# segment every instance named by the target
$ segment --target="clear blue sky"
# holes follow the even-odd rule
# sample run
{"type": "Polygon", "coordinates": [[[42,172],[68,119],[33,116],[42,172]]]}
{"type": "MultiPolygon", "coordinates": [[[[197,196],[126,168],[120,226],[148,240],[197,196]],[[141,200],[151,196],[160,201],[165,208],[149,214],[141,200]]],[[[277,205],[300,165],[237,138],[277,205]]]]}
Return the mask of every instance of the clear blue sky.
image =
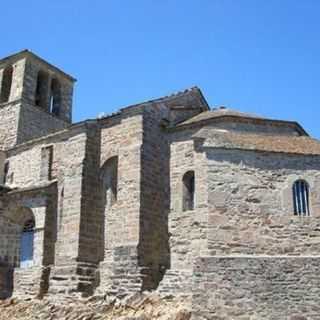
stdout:
{"type": "Polygon", "coordinates": [[[12,0],[1,3],[1,37],[0,56],[5,56],[21,49],[28,48],[79,79],[75,89],[74,121],[96,117],[99,112],[111,113],[120,107],[168,94],[196,85],[201,88],[211,106],[224,105],[244,111],[258,113],[269,117],[299,121],[313,135],[320,138],[320,40],[320,1],[316,0],[122,0],[31,0],[25,1],[12,0]]]}

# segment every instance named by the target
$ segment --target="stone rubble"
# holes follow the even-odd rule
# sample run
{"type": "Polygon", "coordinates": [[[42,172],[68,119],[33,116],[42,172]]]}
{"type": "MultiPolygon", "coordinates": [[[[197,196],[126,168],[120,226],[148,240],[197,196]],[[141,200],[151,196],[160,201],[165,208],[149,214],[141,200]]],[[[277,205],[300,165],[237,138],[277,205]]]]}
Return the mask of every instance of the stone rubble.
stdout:
{"type": "Polygon", "coordinates": [[[189,320],[191,317],[191,312],[186,306],[186,301],[182,298],[175,298],[171,296],[161,298],[159,295],[151,294],[135,294],[121,300],[114,298],[99,296],[94,296],[86,299],[75,296],[47,296],[42,299],[27,299],[13,298],[0,301],[0,320],[83,320],[149,320],[153,319],[164,320],[189,320]]]}

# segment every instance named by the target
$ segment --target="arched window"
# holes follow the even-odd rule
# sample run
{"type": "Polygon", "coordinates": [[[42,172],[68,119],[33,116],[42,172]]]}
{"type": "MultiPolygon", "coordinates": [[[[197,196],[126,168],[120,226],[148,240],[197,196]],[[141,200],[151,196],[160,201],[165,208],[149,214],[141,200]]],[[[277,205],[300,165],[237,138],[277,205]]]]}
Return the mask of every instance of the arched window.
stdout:
{"type": "Polygon", "coordinates": [[[50,98],[49,103],[49,109],[50,113],[55,114],[53,115],[59,116],[60,111],[61,99],[61,88],[60,84],[58,80],[54,78],[51,82],[50,98]]]}
{"type": "Polygon", "coordinates": [[[33,264],[33,260],[34,238],[34,231],[35,223],[34,219],[30,219],[25,222],[25,223],[23,227],[22,236],[21,234],[20,255],[20,267],[28,267],[32,265],[33,264]]]}
{"type": "Polygon", "coordinates": [[[35,98],[35,104],[40,107],[45,108],[43,109],[47,110],[47,104],[48,84],[48,80],[49,78],[47,73],[43,71],[39,71],[38,74],[36,87],[35,98]]]}
{"type": "Polygon", "coordinates": [[[310,216],[310,212],[309,193],[309,186],[307,182],[303,180],[297,180],[293,185],[293,198],[294,210],[294,214],[300,216],[310,216]]]}
{"type": "Polygon", "coordinates": [[[0,102],[3,103],[8,102],[10,97],[11,89],[12,85],[13,73],[13,67],[11,66],[9,66],[4,69],[3,74],[2,80],[1,91],[0,102]]]}
{"type": "Polygon", "coordinates": [[[103,187],[105,191],[106,197],[105,195],[106,207],[110,207],[117,201],[118,185],[118,158],[119,157],[115,156],[106,161],[106,162],[103,167],[103,171],[102,175],[103,179],[103,187]]]}
{"type": "Polygon", "coordinates": [[[183,211],[192,210],[194,209],[195,188],[195,180],[194,171],[189,171],[184,174],[183,179],[183,211]]]}

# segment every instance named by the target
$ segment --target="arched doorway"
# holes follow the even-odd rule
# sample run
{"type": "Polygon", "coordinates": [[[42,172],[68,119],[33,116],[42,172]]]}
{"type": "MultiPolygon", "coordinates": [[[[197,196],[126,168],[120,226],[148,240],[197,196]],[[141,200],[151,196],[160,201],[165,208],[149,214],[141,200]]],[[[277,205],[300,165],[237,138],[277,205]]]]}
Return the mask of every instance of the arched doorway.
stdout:
{"type": "Polygon", "coordinates": [[[29,267],[34,265],[34,260],[35,252],[34,248],[35,228],[35,217],[33,212],[30,208],[23,206],[9,206],[5,211],[3,217],[6,221],[6,225],[8,225],[7,233],[1,234],[0,239],[7,242],[11,242],[11,245],[7,247],[7,255],[8,257],[7,262],[14,267],[18,267],[24,268],[29,267]]]}

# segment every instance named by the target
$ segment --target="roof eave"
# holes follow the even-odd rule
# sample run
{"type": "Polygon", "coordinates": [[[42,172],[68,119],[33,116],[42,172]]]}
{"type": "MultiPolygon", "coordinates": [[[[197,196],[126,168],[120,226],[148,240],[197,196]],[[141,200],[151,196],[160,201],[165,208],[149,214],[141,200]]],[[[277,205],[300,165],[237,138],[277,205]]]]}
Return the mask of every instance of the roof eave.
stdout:
{"type": "Polygon", "coordinates": [[[306,152],[307,153],[299,152],[279,151],[271,150],[267,150],[256,148],[249,148],[236,146],[232,147],[220,146],[204,146],[201,148],[206,149],[214,149],[233,150],[243,151],[254,152],[265,153],[282,154],[296,156],[307,156],[320,157],[320,153],[316,153],[306,152]]]}
{"type": "Polygon", "coordinates": [[[169,131],[177,131],[187,129],[187,128],[200,126],[204,124],[212,122],[216,122],[222,119],[236,119],[237,121],[241,120],[258,122],[264,122],[281,124],[285,125],[294,126],[302,136],[310,136],[305,130],[298,122],[292,121],[279,120],[267,119],[248,117],[241,117],[229,115],[221,115],[221,116],[205,119],[200,120],[195,122],[188,123],[175,126],[167,127],[168,132],[169,131]]]}

